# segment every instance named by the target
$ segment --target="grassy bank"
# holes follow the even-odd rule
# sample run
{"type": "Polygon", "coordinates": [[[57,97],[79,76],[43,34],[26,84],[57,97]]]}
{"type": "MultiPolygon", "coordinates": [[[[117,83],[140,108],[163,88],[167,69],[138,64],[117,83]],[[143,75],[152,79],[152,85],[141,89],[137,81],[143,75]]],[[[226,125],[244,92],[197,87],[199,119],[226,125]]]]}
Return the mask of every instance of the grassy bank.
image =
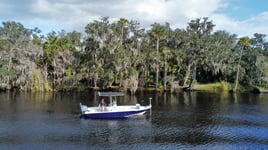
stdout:
{"type": "MultiPolygon", "coordinates": [[[[230,83],[222,81],[223,82],[209,83],[205,84],[195,83],[194,86],[194,90],[198,91],[202,91],[217,92],[228,92],[232,91],[234,85],[230,83]]],[[[259,93],[268,93],[268,89],[260,87],[252,86],[245,86],[239,85],[237,89],[237,92],[242,93],[250,92],[259,93]]]]}
{"type": "MultiPolygon", "coordinates": [[[[214,93],[221,92],[231,92],[234,86],[232,83],[224,82],[226,81],[220,81],[222,82],[208,83],[204,84],[198,83],[197,82],[193,84],[193,90],[195,91],[199,91],[216,92],[214,93]]],[[[236,92],[243,93],[251,92],[258,93],[268,93],[268,89],[261,88],[252,86],[243,86],[239,85],[236,92]]],[[[64,91],[78,91],[97,90],[101,90],[103,89],[95,88],[97,89],[91,88],[90,88],[87,86],[83,86],[79,85],[81,86],[76,86],[71,88],[66,87],[61,90],[64,91]]],[[[128,91],[129,93],[129,89],[127,89],[121,88],[117,86],[112,86],[103,90],[116,91],[128,91]]],[[[156,91],[154,87],[139,87],[138,86],[137,91],[156,91]]],[[[181,86],[175,89],[174,88],[174,92],[183,91],[185,87],[184,87],[181,86]]],[[[164,92],[164,90],[162,86],[161,85],[157,91],[160,92],[164,92]]],[[[167,91],[168,92],[173,92],[168,89],[167,91]]]]}
{"type": "Polygon", "coordinates": [[[226,91],[227,92],[231,90],[232,88],[232,84],[231,84],[227,82],[222,81],[222,82],[211,83],[203,84],[195,83],[194,86],[194,90],[201,91],[217,92],[222,92],[226,91]]]}

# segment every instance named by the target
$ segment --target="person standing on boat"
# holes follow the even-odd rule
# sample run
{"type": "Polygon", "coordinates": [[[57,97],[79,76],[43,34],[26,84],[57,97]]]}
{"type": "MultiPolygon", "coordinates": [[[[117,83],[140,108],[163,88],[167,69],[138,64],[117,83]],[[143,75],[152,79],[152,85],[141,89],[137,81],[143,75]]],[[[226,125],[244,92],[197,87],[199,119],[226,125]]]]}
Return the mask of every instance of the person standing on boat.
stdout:
{"type": "Polygon", "coordinates": [[[103,98],[102,98],[100,103],[100,107],[101,111],[104,111],[106,108],[106,104],[103,98]]]}

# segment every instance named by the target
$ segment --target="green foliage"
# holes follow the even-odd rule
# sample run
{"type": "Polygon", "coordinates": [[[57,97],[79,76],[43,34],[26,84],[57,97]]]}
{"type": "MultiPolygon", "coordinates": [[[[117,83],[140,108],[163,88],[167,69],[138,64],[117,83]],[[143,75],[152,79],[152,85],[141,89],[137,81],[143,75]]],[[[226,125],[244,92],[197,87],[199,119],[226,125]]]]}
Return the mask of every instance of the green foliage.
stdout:
{"type": "Polygon", "coordinates": [[[32,72],[31,75],[31,86],[30,84],[31,91],[35,91],[48,92],[52,91],[52,89],[48,81],[47,81],[43,78],[41,72],[40,74],[39,70],[36,70],[32,72]]]}
{"type": "Polygon", "coordinates": [[[8,77],[12,79],[14,79],[16,76],[16,72],[13,70],[10,71],[4,68],[0,68],[0,76],[3,77],[8,77]]]}
{"type": "Polygon", "coordinates": [[[168,23],[163,25],[156,23],[152,24],[151,28],[147,30],[139,26],[139,22],[123,18],[111,23],[108,17],[104,17],[89,23],[85,26],[85,35],[77,31],[67,32],[63,30],[59,32],[52,31],[45,36],[41,35],[41,30],[37,28],[31,29],[24,28],[22,24],[13,21],[7,22],[3,22],[3,26],[0,27],[0,80],[12,88],[15,82],[17,87],[24,89],[29,89],[27,84],[32,85],[32,90],[38,90],[51,91],[53,86],[54,90],[74,89],[79,90],[90,88],[121,86],[123,81],[133,81],[135,91],[138,80],[140,86],[169,89],[169,82],[175,82],[183,86],[184,83],[191,85],[195,83],[201,83],[194,86],[200,90],[219,91],[227,91],[232,88],[231,83],[238,83],[234,84],[240,92],[245,90],[244,86],[252,86],[268,87],[268,47],[264,34],[256,33],[252,39],[247,36],[239,38],[234,34],[230,34],[225,31],[213,31],[215,26],[212,21],[205,17],[189,21],[186,29],[172,29],[168,23]]]}
{"type": "Polygon", "coordinates": [[[72,68],[70,67],[69,66],[66,70],[67,77],[71,77],[72,75],[72,68]]]}
{"type": "Polygon", "coordinates": [[[248,36],[244,36],[246,37],[241,37],[238,43],[240,46],[245,47],[249,47],[250,45],[250,40],[248,36]]]}
{"type": "Polygon", "coordinates": [[[195,84],[194,86],[196,90],[204,91],[217,92],[228,92],[232,89],[232,85],[230,83],[223,81],[214,83],[200,84],[195,84]]]}
{"type": "Polygon", "coordinates": [[[165,39],[167,36],[167,32],[165,26],[158,24],[160,23],[156,23],[152,25],[151,34],[154,38],[159,39],[165,39]]]}

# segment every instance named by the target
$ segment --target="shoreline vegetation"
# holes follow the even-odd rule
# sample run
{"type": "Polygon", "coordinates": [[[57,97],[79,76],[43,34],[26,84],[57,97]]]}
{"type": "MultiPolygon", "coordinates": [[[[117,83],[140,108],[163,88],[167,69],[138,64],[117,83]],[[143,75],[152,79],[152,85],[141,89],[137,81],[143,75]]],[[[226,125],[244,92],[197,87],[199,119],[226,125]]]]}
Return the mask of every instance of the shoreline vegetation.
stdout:
{"type": "Polygon", "coordinates": [[[153,23],[150,28],[143,28],[138,21],[121,18],[116,21],[111,22],[108,17],[103,17],[88,23],[85,27],[85,33],[75,31],[69,32],[62,30],[57,32],[53,31],[44,36],[38,27],[31,29],[25,28],[21,23],[13,21],[2,22],[2,26],[0,26],[0,91],[50,92],[65,91],[110,90],[118,90],[127,91],[134,95],[137,90],[152,90],[162,92],[191,91],[230,92],[245,92],[268,93],[268,42],[265,34],[259,33],[252,35],[240,37],[236,35],[223,30],[213,31],[216,25],[206,17],[199,18],[189,21],[186,28],[183,29],[171,27],[169,23],[163,24],[157,23],[153,23]]]}
{"type": "MultiPolygon", "coordinates": [[[[189,87],[178,86],[173,89],[171,89],[171,87],[165,90],[161,87],[158,89],[157,90],[153,87],[149,87],[145,88],[143,87],[139,87],[135,90],[138,91],[151,91],[164,92],[173,93],[180,92],[185,91],[183,92],[199,91],[215,93],[219,93],[224,92],[234,93],[233,89],[234,85],[232,83],[228,83],[224,81],[220,82],[210,83],[194,83],[192,89],[189,89],[189,87]]],[[[70,92],[71,91],[85,91],[89,90],[98,91],[114,91],[131,92],[129,88],[124,88],[117,86],[112,86],[110,87],[105,88],[107,89],[95,88],[91,87],[91,88],[68,88],[64,88],[60,91],[70,92]]],[[[268,93],[268,89],[263,88],[254,86],[242,86],[240,84],[236,92],[241,93],[254,93],[259,94],[263,93],[264,94],[268,93]]]]}

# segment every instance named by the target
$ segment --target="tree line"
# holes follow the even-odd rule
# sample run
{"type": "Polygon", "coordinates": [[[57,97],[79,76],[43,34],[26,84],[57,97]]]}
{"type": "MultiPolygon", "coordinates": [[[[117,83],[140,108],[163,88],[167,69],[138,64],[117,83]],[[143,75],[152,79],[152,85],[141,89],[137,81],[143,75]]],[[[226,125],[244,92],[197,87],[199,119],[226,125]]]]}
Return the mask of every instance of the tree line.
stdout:
{"type": "Polygon", "coordinates": [[[174,87],[187,87],[191,89],[195,82],[202,83],[207,83],[224,81],[232,84],[235,92],[238,85],[252,85],[262,87],[267,87],[268,79],[268,42],[265,41],[266,35],[261,33],[255,33],[250,39],[249,36],[239,37],[235,34],[231,34],[223,30],[214,31],[215,24],[206,17],[194,19],[190,21],[185,29],[176,28],[172,29],[168,23],[163,24],[155,23],[148,29],[141,27],[139,22],[122,18],[114,22],[110,22],[109,17],[103,17],[88,23],[85,27],[85,33],[75,31],[69,32],[62,30],[57,32],[53,31],[44,36],[39,28],[29,29],[25,28],[21,23],[13,21],[2,22],[0,29],[0,90],[40,91],[83,90],[90,88],[97,89],[103,89],[111,87],[117,87],[127,89],[134,92],[140,87],[168,90],[174,87]]]}

